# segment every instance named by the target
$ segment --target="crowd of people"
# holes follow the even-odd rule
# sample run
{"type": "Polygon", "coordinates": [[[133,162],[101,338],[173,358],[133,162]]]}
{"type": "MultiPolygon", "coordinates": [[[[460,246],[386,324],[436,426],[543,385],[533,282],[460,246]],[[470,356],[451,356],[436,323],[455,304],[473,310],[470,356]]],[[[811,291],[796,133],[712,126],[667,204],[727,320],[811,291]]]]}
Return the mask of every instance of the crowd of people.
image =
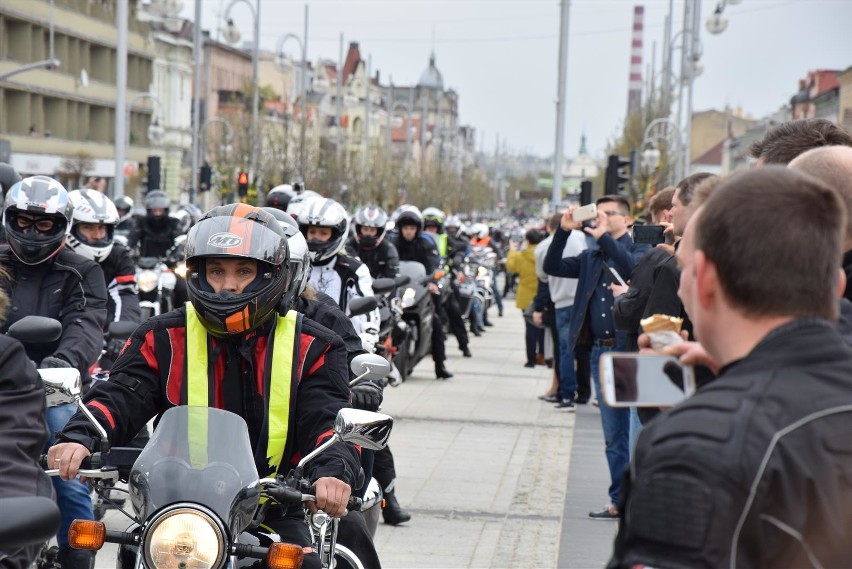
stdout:
{"type": "MultiPolygon", "coordinates": [[[[63,323],[60,341],[24,347],[2,336],[0,385],[0,496],[55,494],[64,519],[57,539],[62,567],[91,567],[93,553],[68,547],[69,521],[94,517],[88,488],[75,477],[84,458],[101,447],[98,431],[72,404],[44,409],[42,385],[35,368],[74,368],[89,380],[84,402],[114,445],[126,445],[145,431],[148,422],[171,407],[201,401],[245,418],[260,477],[285,472],[325,440],[340,408],[379,409],[383,395],[381,381],[349,387],[349,362],[359,354],[378,351],[381,316],[378,309],[353,315],[352,301],[373,295],[373,279],[397,277],[401,261],[423,265],[434,324],[430,339],[435,379],[450,380],[445,344],[450,334],[464,357],[472,357],[469,335],[481,336],[490,325],[487,303],[468,303],[461,288],[472,255],[484,259],[476,269],[500,318],[509,294],[524,318],[525,367],[549,366],[552,382],[540,399],[565,412],[591,402],[599,407],[609,475],[606,506],[588,513],[592,520],[621,520],[610,566],[839,566],[851,559],[845,428],[852,405],[849,383],[852,372],[852,222],[852,137],[828,121],[806,120],[780,124],[753,146],[753,168],[724,177],[699,172],[655,193],[639,216],[620,194],[599,197],[592,223],[574,220],[575,205],[540,221],[501,227],[407,204],[390,213],[372,203],[350,213],[337,201],[285,185],[270,190],[265,208],[233,203],[200,214],[188,208],[174,211],[167,195],[154,190],[144,197],[145,216],[135,216],[126,197],[113,202],[95,187],[69,191],[48,176],[21,177],[0,166],[3,206],[0,287],[3,332],[26,315],[47,316],[63,323]],[[682,341],[661,350],[696,368],[697,393],[673,409],[613,407],[602,396],[599,361],[607,352],[655,352],[640,323],[653,314],[682,319],[682,341]],[[135,279],[137,256],[168,257],[182,240],[187,275],[174,292],[186,297],[175,309],[142,322],[135,279]],[[642,222],[665,227],[665,242],[655,246],[634,242],[631,229],[642,222]],[[104,341],[111,321],[138,324],[130,339],[104,341]],[[34,460],[46,450],[48,463],[62,474],[50,484],[34,460]],[[89,381],[95,364],[110,370],[109,381],[89,381]],[[271,415],[283,433],[270,431],[271,415]]],[[[308,475],[316,487],[316,507],[339,518],[350,496],[366,491],[362,468],[379,482],[385,494],[384,521],[395,526],[412,518],[397,500],[394,458],[389,447],[375,453],[341,444],[312,463],[308,475]]],[[[311,543],[300,507],[272,509],[264,522],[288,541],[308,547],[311,543]]],[[[362,560],[381,565],[364,524],[353,514],[340,527],[362,560]]],[[[29,548],[7,553],[9,566],[26,567],[36,552],[29,548]]],[[[317,555],[307,554],[304,566],[320,566],[317,555]]]]}

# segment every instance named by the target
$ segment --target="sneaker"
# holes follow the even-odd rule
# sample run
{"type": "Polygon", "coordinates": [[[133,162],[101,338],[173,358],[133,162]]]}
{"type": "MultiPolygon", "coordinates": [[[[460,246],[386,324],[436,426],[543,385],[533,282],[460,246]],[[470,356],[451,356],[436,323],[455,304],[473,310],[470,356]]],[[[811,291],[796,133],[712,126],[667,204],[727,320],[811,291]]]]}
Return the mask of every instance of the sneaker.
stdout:
{"type": "Polygon", "coordinates": [[[572,411],[576,409],[572,400],[562,400],[554,406],[558,409],[565,409],[568,411],[572,411]]]}
{"type": "Polygon", "coordinates": [[[589,512],[588,517],[593,520],[614,521],[618,521],[618,511],[616,507],[611,504],[607,504],[602,510],[589,512]]]}
{"type": "Polygon", "coordinates": [[[539,399],[549,403],[556,403],[560,402],[559,396],[554,394],[555,395],[545,395],[547,394],[538,396],[539,399]]]}

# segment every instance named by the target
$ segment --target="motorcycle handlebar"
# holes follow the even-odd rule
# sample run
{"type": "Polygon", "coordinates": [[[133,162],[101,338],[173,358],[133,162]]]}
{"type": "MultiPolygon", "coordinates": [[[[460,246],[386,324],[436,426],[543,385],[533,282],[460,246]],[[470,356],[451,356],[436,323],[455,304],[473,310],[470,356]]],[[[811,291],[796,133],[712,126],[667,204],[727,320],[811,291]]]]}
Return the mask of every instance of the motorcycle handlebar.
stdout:
{"type": "MultiPolygon", "coordinates": [[[[286,505],[295,505],[309,501],[316,501],[315,491],[317,490],[313,487],[305,488],[304,492],[298,489],[279,483],[275,483],[265,487],[266,494],[280,503],[286,505]]],[[[347,505],[347,509],[351,511],[359,511],[362,504],[362,500],[355,496],[350,496],[347,505]]]]}

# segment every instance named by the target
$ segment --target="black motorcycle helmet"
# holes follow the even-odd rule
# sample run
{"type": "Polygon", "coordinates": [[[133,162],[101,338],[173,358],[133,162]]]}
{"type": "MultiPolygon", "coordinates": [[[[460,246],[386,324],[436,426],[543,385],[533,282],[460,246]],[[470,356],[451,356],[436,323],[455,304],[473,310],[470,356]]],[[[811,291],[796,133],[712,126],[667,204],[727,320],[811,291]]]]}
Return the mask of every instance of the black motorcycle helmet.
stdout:
{"type": "Polygon", "coordinates": [[[170,217],[169,216],[170,200],[165,192],[158,190],[154,190],[147,193],[144,199],[144,206],[146,210],[146,222],[153,226],[164,226],[168,225],[170,217]],[[154,213],[155,208],[157,210],[164,210],[163,214],[154,213]]]}
{"type": "Polygon", "coordinates": [[[187,238],[186,252],[188,296],[202,323],[210,334],[224,338],[244,336],[256,330],[276,314],[289,285],[289,252],[286,237],[278,222],[271,214],[246,204],[232,204],[213,208],[191,229],[187,238]],[[210,258],[237,258],[254,259],[258,263],[256,279],[240,295],[225,291],[216,294],[206,279],[206,261],[210,258]]]}
{"type": "Polygon", "coordinates": [[[380,207],[372,204],[363,207],[358,210],[353,218],[353,222],[355,226],[355,239],[359,246],[365,250],[371,250],[378,246],[384,238],[388,219],[388,214],[380,207]],[[366,236],[361,234],[361,227],[369,227],[376,228],[377,232],[376,236],[366,236]]]}
{"type": "Polygon", "coordinates": [[[286,212],[291,199],[297,195],[292,186],[288,184],[282,184],[271,189],[267,195],[266,200],[266,206],[276,208],[282,211],[286,212]]]}
{"type": "Polygon", "coordinates": [[[11,187],[5,197],[3,213],[3,224],[6,234],[6,238],[14,255],[22,262],[29,265],[39,264],[54,257],[63,247],[70,228],[73,211],[73,206],[65,189],[59,182],[46,176],[33,176],[22,180],[11,187]],[[54,221],[51,228],[44,230],[40,229],[37,222],[22,228],[18,221],[23,213],[37,219],[48,219],[54,221]]]}
{"type": "Polygon", "coordinates": [[[418,229],[418,234],[423,228],[423,217],[420,209],[412,205],[403,205],[398,208],[395,223],[397,229],[400,230],[404,226],[416,226],[418,229]]]}

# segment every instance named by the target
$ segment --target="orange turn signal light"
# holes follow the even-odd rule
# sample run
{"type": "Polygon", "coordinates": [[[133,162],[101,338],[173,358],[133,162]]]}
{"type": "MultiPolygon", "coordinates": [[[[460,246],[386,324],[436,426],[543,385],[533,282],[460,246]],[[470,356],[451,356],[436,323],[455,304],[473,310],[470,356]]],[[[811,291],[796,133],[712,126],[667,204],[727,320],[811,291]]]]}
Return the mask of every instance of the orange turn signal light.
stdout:
{"type": "Polygon", "coordinates": [[[302,547],[294,544],[280,543],[274,543],[269,547],[266,558],[266,564],[269,569],[300,569],[303,563],[304,555],[302,547]]]}
{"type": "Polygon", "coordinates": [[[105,541],[106,531],[104,523],[99,521],[85,520],[74,520],[70,526],[68,534],[69,543],[74,549],[98,550],[102,547],[105,541]]]}
{"type": "Polygon", "coordinates": [[[443,278],[446,274],[446,272],[442,270],[439,270],[435,272],[434,277],[437,280],[439,280],[443,278]]]}

